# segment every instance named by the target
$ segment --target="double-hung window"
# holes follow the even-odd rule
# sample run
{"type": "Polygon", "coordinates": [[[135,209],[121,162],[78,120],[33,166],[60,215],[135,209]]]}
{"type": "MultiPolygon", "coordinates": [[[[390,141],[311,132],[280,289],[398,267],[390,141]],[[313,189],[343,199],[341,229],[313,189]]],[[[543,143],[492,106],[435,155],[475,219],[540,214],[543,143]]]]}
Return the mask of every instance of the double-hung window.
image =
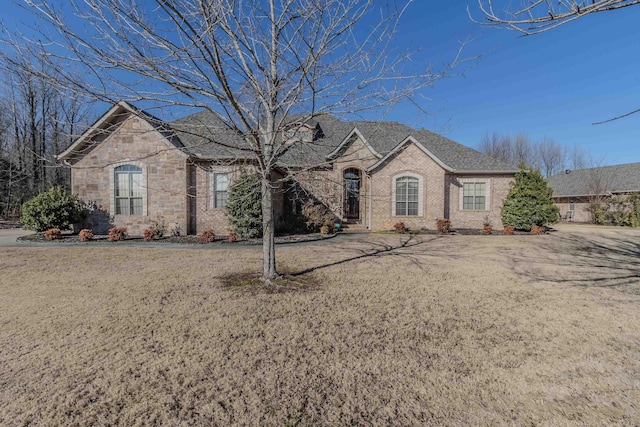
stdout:
{"type": "Polygon", "coordinates": [[[462,210],[486,210],[486,198],[487,184],[484,182],[463,182],[463,197],[462,210]]]}
{"type": "Polygon", "coordinates": [[[228,194],[228,190],[229,178],[227,173],[214,173],[213,178],[213,198],[214,208],[224,208],[226,205],[228,194]]]}
{"type": "Polygon", "coordinates": [[[395,216],[415,216],[419,215],[419,179],[411,176],[402,176],[395,179],[395,216]]]}
{"type": "Polygon", "coordinates": [[[123,165],[114,168],[114,179],[115,213],[119,215],[143,215],[143,197],[144,193],[143,184],[143,177],[142,168],[134,165],[123,165]]]}

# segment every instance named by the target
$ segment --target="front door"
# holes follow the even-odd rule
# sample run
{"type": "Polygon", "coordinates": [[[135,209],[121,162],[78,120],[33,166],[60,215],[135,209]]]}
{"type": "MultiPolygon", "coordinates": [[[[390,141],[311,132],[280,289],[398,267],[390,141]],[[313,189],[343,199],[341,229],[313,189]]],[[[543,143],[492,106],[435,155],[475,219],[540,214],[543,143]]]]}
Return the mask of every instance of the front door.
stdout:
{"type": "Polygon", "coordinates": [[[351,219],[360,220],[360,215],[359,209],[360,207],[360,187],[361,179],[359,170],[351,168],[345,170],[344,175],[344,214],[347,219],[351,219]]]}

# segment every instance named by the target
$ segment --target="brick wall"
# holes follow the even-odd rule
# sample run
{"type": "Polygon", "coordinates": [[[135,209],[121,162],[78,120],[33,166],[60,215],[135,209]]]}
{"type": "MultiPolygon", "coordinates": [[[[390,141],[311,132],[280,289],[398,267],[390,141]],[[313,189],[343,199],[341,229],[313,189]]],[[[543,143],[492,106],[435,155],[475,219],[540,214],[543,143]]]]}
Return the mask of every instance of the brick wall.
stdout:
{"type": "Polygon", "coordinates": [[[489,219],[496,230],[504,228],[500,217],[504,199],[508,193],[510,188],[510,183],[514,181],[514,177],[510,175],[449,175],[447,178],[447,186],[445,191],[448,191],[447,199],[449,206],[450,219],[454,228],[482,229],[485,217],[489,219]],[[486,210],[474,211],[466,211],[462,209],[462,183],[465,182],[485,182],[488,188],[486,196],[486,210]]]}
{"type": "Polygon", "coordinates": [[[444,189],[445,185],[445,173],[444,169],[413,144],[409,144],[372,174],[372,191],[371,195],[372,207],[372,230],[391,229],[397,222],[402,222],[411,229],[436,229],[436,219],[445,217],[444,189]],[[393,184],[396,177],[407,175],[419,178],[421,193],[421,204],[418,216],[406,216],[394,215],[393,202],[393,184]]]}
{"type": "Polygon", "coordinates": [[[570,205],[573,201],[574,209],[574,215],[572,219],[573,222],[580,222],[591,223],[592,221],[591,213],[589,211],[590,205],[589,201],[587,197],[577,197],[573,198],[557,197],[553,199],[555,203],[559,208],[559,213],[562,215],[566,215],[570,208],[570,205]]]}

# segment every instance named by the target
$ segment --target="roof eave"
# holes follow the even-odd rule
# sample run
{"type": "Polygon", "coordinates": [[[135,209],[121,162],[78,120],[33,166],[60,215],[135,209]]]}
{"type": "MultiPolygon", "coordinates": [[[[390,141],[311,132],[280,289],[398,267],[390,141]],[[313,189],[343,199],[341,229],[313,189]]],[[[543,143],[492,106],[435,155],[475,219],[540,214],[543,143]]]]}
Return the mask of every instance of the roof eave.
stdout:
{"type": "Polygon", "coordinates": [[[355,126],[334,150],[325,156],[326,159],[331,160],[336,158],[342,149],[349,141],[354,134],[355,134],[362,140],[365,145],[372,153],[375,157],[379,159],[384,157],[374,149],[369,143],[359,130],[355,126]]]}
{"type": "Polygon", "coordinates": [[[120,110],[125,110],[135,114],[135,110],[125,101],[120,101],[115,104],[79,137],[65,150],[61,153],[55,156],[57,160],[68,160],[76,149],[84,142],[90,138],[103,125],[114,115],[120,110]]]}
{"type": "Polygon", "coordinates": [[[486,175],[508,175],[515,174],[521,172],[521,169],[493,170],[455,170],[455,169],[450,172],[456,174],[463,174],[486,175]]]}

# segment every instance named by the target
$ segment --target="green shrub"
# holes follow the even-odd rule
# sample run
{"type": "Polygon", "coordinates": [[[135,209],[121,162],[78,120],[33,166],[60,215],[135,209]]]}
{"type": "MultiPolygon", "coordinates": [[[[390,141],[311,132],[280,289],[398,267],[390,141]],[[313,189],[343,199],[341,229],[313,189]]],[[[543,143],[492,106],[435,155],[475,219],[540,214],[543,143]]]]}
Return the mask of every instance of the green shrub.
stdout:
{"type": "Polygon", "coordinates": [[[23,204],[22,209],[22,215],[20,219],[24,228],[40,232],[53,228],[66,229],[71,225],[84,220],[83,211],[85,208],[85,203],[76,196],[68,194],[60,187],[54,187],[47,191],[39,194],[23,204]]]}
{"type": "Polygon", "coordinates": [[[515,177],[515,182],[512,183],[510,190],[504,201],[501,214],[502,221],[505,226],[511,226],[518,230],[530,231],[535,226],[540,227],[558,222],[558,208],[554,203],[552,197],[552,190],[547,183],[538,170],[526,170],[517,173],[515,177]]]}
{"type": "Polygon", "coordinates": [[[250,238],[261,237],[263,232],[262,217],[262,206],[261,183],[259,176],[242,172],[239,178],[235,180],[229,189],[228,198],[226,204],[227,215],[233,227],[234,232],[246,238],[250,238]]]}

